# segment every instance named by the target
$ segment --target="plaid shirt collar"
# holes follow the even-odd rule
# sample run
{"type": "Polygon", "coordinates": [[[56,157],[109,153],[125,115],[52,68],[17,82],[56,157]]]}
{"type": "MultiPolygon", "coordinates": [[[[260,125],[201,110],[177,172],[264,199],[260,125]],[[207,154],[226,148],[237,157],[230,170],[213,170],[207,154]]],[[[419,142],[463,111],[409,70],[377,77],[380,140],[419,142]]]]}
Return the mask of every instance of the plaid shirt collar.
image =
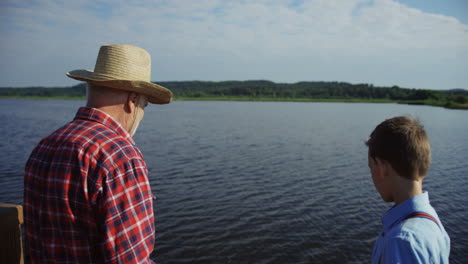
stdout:
{"type": "Polygon", "coordinates": [[[100,110],[95,108],[85,107],[80,107],[74,119],[75,120],[79,119],[92,121],[100,123],[110,128],[130,142],[133,145],[135,145],[135,142],[130,134],[124,129],[120,123],[115,120],[108,114],[100,110]]]}

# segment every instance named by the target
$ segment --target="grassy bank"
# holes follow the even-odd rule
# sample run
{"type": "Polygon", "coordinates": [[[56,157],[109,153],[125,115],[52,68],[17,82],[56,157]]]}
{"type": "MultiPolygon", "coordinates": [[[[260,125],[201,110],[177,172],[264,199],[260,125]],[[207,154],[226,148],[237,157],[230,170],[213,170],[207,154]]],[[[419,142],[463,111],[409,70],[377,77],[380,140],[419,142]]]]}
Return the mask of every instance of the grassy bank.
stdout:
{"type": "Polygon", "coordinates": [[[383,99],[331,99],[307,98],[296,98],[260,97],[238,96],[218,96],[208,97],[204,96],[202,97],[175,97],[174,100],[187,101],[253,101],[276,102],[329,102],[352,103],[396,103],[396,101],[389,100],[383,99]]]}
{"type": "MultiPolygon", "coordinates": [[[[357,98],[341,99],[330,99],[308,98],[289,98],[267,97],[232,96],[215,96],[189,97],[178,96],[174,97],[174,101],[249,101],[272,102],[324,102],[347,103],[393,103],[415,105],[424,105],[454,109],[459,109],[468,110],[468,104],[461,104],[454,102],[450,102],[430,100],[397,101],[396,100],[380,99],[361,99],[357,98]]],[[[39,100],[84,100],[87,98],[83,96],[0,96],[0,99],[17,98],[39,100]]]]}
{"type": "Polygon", "coordinates": [[[87,98],[84,96],[0,96],[0,99],[23,99],[42,100],[84,100],[87,98]]]}
{"type": "Polygon", "coordinates": [[[450,101],[448,102],[444,101],[426,100],[422,100],[420,101],[399,101],[398,103],[402,104],[417,105],[425,105],[438,107],[442,107],[446,108],[451,109],[468,110],[468,104],[463,104],[450,101]]]}
{"type": "Polygon", "coordinates": [[[221,96],[209,97],[203,96],[205,97],[175,97],[175,100],[186,101],[254,101],[277,102],[326,102],[349,103],[393,103],[415,105],[425,105],[430,106],[443,107],[451,109],[461,109],[468,110],[468,104],[461,104],[453,102],[438,101],[430,100],[425,100],[403,101],[383,99],[361,99],[357,98],[345,99],[329,99],[307,98],[279,98],[259,97],[237,96],[221,96]]]}

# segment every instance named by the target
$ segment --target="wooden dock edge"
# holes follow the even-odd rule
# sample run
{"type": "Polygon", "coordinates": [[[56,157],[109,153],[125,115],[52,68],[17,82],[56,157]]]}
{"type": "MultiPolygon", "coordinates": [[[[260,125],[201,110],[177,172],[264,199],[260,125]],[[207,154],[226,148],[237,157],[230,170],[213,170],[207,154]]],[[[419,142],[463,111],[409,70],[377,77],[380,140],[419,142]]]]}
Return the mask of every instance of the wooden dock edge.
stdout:
{"type": "Polygon", "coordinates": [[[24,264],[24,257],[22,241],[22,235],[21,226],[24,222],[23,213],[23,209],[22,205],[8,204],[0,203],[0,263],[24,264]]]}

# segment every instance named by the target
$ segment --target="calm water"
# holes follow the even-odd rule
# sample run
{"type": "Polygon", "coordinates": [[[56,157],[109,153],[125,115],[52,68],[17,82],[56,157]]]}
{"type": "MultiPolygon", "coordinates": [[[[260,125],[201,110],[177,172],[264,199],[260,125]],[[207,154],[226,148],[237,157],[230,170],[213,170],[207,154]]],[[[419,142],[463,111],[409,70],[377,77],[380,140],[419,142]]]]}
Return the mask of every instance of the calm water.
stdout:
{"type": "MultiPolygon", "coordinates": [[[[424,185],[452,240],[451,263],[461,263],[468,258],[467,193],[468,179],[468,111],[452,110],[431,107],[382,104],[298,103],[264,102],[175,102],[166,106],[149,106],[135,138],[147,161],[153,190],[157,198],[155,205],[157,242],[153,258],[159,263],[369,263],[372,246],[381,227],[380,216],[392,205],[383,203],[373,186],[367,166],[367,149],[363,143],[375,126],[383,120],[396,115],[407,114],[419,117],[424,124],[432,142],[433,163],[424,185]]],[[[0,143],[0,202],[22,203],[23,167],[31,151],[40,139],[73,118],[77,108],[85,102],[55,100],[45,101],[0,99],[0,132],[4,139],[0,143]]]]}

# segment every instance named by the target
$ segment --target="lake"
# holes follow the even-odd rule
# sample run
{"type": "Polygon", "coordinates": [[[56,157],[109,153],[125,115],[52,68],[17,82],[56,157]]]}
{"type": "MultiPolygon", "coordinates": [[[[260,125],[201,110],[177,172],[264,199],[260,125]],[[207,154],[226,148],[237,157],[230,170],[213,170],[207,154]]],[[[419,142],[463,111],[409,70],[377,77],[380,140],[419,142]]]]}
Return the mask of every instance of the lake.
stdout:
{"type": "MultiPolygon", "coordinates": [[[[153,192],[156,196],[155,213],[157,236],[153,259],[160,263],[369,263],[372,247],[381,227],[380,216],[393,205],[384,203],[374,188],[367,165],[367,147],[363,144],[374,127],[386,118],[404,114],[418,117],[424,125],[431,140],[433,154],[432,165],[424,182],[424,189],[429,192],[431,200],[451,238],[451,264],[468,260],[468,214],[467,210],[468,198],[468,111],[432,107],[390,104],[261,102],[216,102],[177,101],[165,106],[149,105],[135,137],[148,165],[153,192]]],[[[83,106],[85,101],[8,99],[0,99],[0,131],[4,138],[0,143],[0,203],[22,203],[23,169],[30,153],[39,140],[72,119],[78,107],[83,106]]]]}

